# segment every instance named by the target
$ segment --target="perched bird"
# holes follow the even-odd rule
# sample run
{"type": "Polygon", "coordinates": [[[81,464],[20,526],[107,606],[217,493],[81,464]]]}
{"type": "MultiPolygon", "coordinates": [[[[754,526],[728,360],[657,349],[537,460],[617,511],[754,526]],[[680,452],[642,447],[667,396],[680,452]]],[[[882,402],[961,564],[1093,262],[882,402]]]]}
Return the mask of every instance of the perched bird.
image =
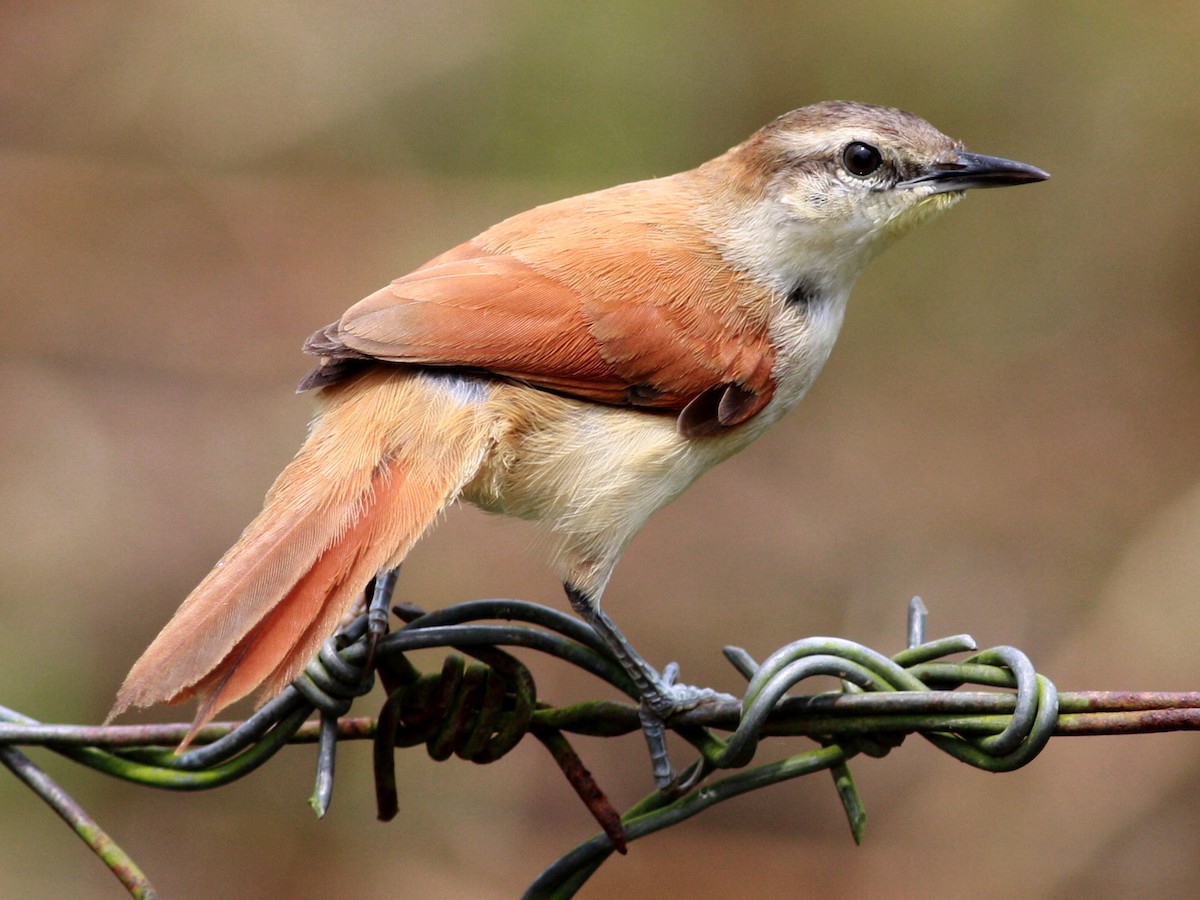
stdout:
{"type": "Polygon", "coordinates": [[[320,361],[300,386],[316,392],[319,409],[304,445],[267,493],[264,509],[178,610],[127,675],[109,719],[130,706],[198,699],[194,731],[227,705],[255,690],[272,696],[295,678],[377,573],[396,568],[448,504],[462,499],[486,510],[534,521],[550,538],[555,566],[574,609],[595,628],[637,685],[646,708],[659,719],[694,701],[697,693],[662,676],[636,653],[600,607],[601,594],[620,554],[648,517],[712,466],[747,446],[804,396],[833,348],[852,284],[872,258],[901,234],[959,201],[967,189],[1033,183],[1049,176],[1033,166],[973,153],[908,112],[848,102],[825,102],[786,113],[724,154],[690,171],[561,200],[514,215],[360,301],[304,345],[320,361]]]}

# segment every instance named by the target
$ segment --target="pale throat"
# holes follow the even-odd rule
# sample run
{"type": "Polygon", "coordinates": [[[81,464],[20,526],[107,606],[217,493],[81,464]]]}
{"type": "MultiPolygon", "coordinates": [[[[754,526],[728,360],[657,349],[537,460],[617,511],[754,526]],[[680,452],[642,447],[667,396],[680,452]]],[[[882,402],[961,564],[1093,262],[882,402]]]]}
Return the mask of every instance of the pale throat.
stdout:
{"type": "Polygon", "coordinates": [[[749,205],[729,218],[718,239],[720,250],[727,262],[779,296],[789,297],[799,285],[818,293],[824,299],[845,298],[857,277],[881,248],[877,245],[883,229],[863,222],[845,222],[802,215],[777,199],[768,197],[749,205]]]}

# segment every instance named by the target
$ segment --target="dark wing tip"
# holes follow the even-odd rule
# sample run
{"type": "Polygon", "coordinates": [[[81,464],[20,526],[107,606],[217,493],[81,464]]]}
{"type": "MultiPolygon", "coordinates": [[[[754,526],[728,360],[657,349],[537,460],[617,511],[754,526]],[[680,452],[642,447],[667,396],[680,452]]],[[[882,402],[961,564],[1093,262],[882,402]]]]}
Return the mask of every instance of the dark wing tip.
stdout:
{"type": "Polygon", "coordinates": [[[302,393],[341,382],[360,370],[367,364],[369,360],[359,359],[342,359],[340,360],[323,360],[319,365],[315,367],[301,380],[296,389],[296,393],[302,393]]]}
{"type": "Polygon", "coordinates": [[[309,355],[320,357],[338,357],[343,355],[347,349],[340,337],[340,331],[341,321],[339,320],[320,329],[307,338],[302,347],[303,352],[309,355]]]}
{"type": "Polygon", "coordinates": [[[301,381],[297,387],[297,393],[325,387],[342,381],[356,373],[370,361],[370,357],[347,346],[340,338],[340,320],[317,331],[306,340],[302,348],[306,354],[319,357],[320,361],[301,381]]]}

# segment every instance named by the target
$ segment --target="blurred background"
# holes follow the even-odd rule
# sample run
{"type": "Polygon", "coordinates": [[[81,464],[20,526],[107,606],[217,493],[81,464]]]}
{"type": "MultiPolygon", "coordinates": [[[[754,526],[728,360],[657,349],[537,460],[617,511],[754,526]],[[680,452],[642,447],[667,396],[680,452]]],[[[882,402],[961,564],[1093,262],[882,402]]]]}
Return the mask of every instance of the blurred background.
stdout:
{"type": "MultiPolygon", "coordinates": [[[[884,255],[860,280],[837,351],[808,398],[765,439],[713,472],[650,522],[618,568],[605,604],[650,661],[679,660],[686,681],[739,690],[718,648],[737,643],[760,657],[795,637],[834,633],[889,652],[902,646],[906,600],[919,593],[931,607],[931,636],[970,631],[982,645],[1017,644],[1063,689],[1200,689],[1200,310],[1198,284],[1200,9],[1189,3],[770,3],[114,2],[4,4],[0,31],[0,702],[47,722],[99,723],[129,665],[257,510],[265,489],[299,444],[313,404],[291,390],[308,367],[299,343],[362,296],[505,216],[558,197],[688,168],[721,152],[782,111],[824,98],[854,99],[912,109],[975,150],[1028,161],[1054,173],[1047,184],[977,195],[884,255]]],[[[993,777],[956,764],[919,740],[854,768],[871,816],[864,847],[853,846],[828,777],[816,776],[743,798],[636,845],[604,866],[583,896],[921,896],[948,885],[986,897],[1193,896],[1200,869],[1200,737],[1164,735],[1055,741],[1028,770],[993,777]]],[[[332,812],[318,823],[308,808],[314,752],[289,749],[249,779],[210,794],[170,795],[122,785],[35,753],[145,868],[166,898],[509,897],[595,828],[542,749],[531,742],[491,767],[432,762],[417,749],[400,756],[401,815],[387,826],[375,822],[366,745],[343,749],[332,812]]],[[[524,527],[459,509],[412,555],[399,587],[404,598],[430,607],[486,595],[565,603],[524,527]]],[[[0,777],[0,896],[123,896],[118,885],[49,811],[9,777],[0,777]]],[[[611,797],[623,808],[649,790],[645,749],[637,736],[576,745],[611,797]]],[[[543,696],[561,702],[592,696],[595,686],[533,659],[543,696]]],[[[145,719],[187,719],[191,711],[158,710],[145,719]]]]}

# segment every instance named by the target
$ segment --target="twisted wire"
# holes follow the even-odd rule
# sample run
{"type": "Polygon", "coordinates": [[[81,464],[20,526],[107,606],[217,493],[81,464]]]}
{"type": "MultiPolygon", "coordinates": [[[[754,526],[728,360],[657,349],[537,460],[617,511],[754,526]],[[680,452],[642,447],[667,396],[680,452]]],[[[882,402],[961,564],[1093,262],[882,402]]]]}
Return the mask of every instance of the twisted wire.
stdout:
{"type": "MultiPolygon", "coordinates": [[[[47,726],[0,707],[0,744],[27,737],[81,763],[128,780],[176,790],[203,790],[246,776],[301,733],[317,736],[319,747],[313,809],[324,815],[332,796],[338,737],[372,737],[380,818],[390,818],[398,808],[395,749],[423,744],[431,758],[493,762],[531,734],[547,747],[604,832],[553,863],[534,883],[528,896],[567,896],[614,850],[624,851],[626,842],[674,824],[741,793],[823,769],[830,771],[857,841],[866,816],[846,762],[859,754],[881,756],[897,746],[906,734],[918,733],[957,759],[991,771],[1007,771],[1029,763],[1045,745],[1060,719],[1058,691],[1017,648],[1000,646],[952,663],[944,657],[975,651],[974,642],[965,634],[926,642],[923,606],[910,610],[908,647],[891,657],[841,638],[806,638],[781,647],[759,665],[744,649],[726,648],[726,657],[748,681],[742,701],[717,698],[672,717],[666,724],[700,753],[669,791],[656,791],[621,817],[606,800],[563,733],[614,736],[640,729],[638,706],[599,700],[555,708],[539,702],[530,670],[500,646],[532,648],[582,668],[636,700],[636,690],[589,626],[570,615],[523,601],[482,599],[429,613],[407,605],[394,608],[406,625],[384,636],[378,595],[369,610],[324,644],[299,679],[235,729],[214,725],[203,728],[193,748],[181,755],[150,745],[103,750],[70,732],[75,726],[47,726]],[[821,747],[751,767],[765,736],[805,735],[821,747]],[[346,720],[355,700],[371,690],[377,676],[387,695],[377,720],[346,720]],[[423,674],[406,658],[409,651],[431,647],[453,648],[438,673],[423,674]],[[844,690],[789,697],[801,682],[818,675],[840,678],[844,690]],[[304,726],[314,709],[319,712],[319,727],[304,726]],[[958,691],[969,684],[988,691],[958,691]]],[[[1078,732],[1095,732],[1096,706],[1075,705],[1078,732]]],[[[1128,696],[1112,699],[1113,710],[1131,711],[1128,696]]],[[[1175,699],[1171,710],[1187,711],[1200,704],[1175,699]]]]}

